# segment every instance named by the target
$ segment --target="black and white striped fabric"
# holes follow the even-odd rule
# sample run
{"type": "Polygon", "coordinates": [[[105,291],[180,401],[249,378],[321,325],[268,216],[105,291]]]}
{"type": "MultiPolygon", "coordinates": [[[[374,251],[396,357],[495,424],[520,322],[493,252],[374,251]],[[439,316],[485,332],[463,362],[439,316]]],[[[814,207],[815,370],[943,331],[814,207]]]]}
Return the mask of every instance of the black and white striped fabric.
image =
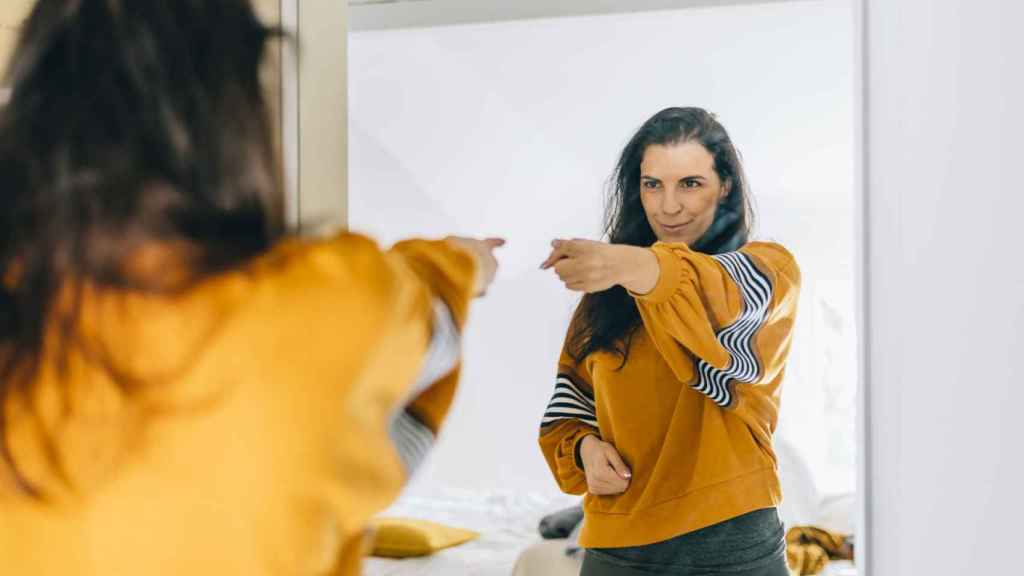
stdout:
{"type": "Polygon", "coordinates": [[[423,366],[411,392],[411,397],[415,397],[430,387],[440,379],[448,374],[458,365],[461,349],[461,339],[458,329],[447,305],[441,299],[435,299],[433,313],[433,332],[431,342],[425,357],[423,366]]]}
{"type": "MultiPolygon", "coordinates": [[[[421,371],[412,388],[406,405],[439,380],[450,373],[457,366],[460,356],[460,335],[449,308],[442,300],[434,299],[433,335],[421,371]]],[[[410,413],[404,405],[392,420],[389,431],[390,436],[408,473],[412,474],[424,460],[435,442],[435,432],[410,413]]]]}
{"type": "Polygon", "coordinates": [[[411,476],[421,465],[434,445],[436,437],[434,432],[408,411],[403,409],[392,422],[390,429],[390,435],[407,473],[411,476]]]}
{"type": "Polygon", "coordinates": [[[730,361],[725,370],[716,369],[703,360],[698,360],[698,380],[691,386],[707,396],[718,405],[724,407],[731,405],[733,400],[732,393],[728,385],[731,380],[746,383],[753,383],[758,379],[761,369],[752,345],[757,331],[766,321],[773,291],[770,279],[759,271],[749,256],[739,251],[713,256],[725,269],[740,289],[743,303],[743,311],[735,322],[717,333],[717,339],[730,354],[730,361]]]}
{"type": "Polygon", "coordinates": [[[543,417],[541,427],[543,428],[562,420],[571,419],[576,419],[596,428],[598,427],[594,399],[591,392],[576,384],[568,374],[560,373],[557,378],[554,392],[543,417]]]}

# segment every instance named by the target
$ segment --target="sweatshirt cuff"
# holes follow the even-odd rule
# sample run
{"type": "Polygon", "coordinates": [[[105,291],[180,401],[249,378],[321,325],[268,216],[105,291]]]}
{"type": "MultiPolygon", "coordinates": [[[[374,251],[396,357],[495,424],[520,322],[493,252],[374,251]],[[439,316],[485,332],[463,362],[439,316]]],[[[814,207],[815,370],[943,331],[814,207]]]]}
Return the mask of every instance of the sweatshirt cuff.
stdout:
{"type": "Polygon", "coordinates": [[[658,261],[660,269],[659,279],[653,290],[647,294],[641,295],[630,292],[634,298],[640,301],[656,304],[667,302],[676,291],[682,282],[684,274],[684,266],[682,260],[670,246],[659,242],[649,248],[655,255],[658,261]]]}

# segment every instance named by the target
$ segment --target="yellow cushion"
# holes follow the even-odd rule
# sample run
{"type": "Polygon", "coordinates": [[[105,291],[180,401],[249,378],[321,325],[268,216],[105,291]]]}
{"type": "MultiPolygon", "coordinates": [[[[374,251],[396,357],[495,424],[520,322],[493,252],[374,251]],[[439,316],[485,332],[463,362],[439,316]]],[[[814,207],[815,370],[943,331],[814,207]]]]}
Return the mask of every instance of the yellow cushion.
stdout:
{"type": "Polygon", "coordinates": [[[399,518],[385,518],[377,517],[372,522],[375,533],[372,555],[381,557],[400,558],[429,555],[443,549],[470,541],[479,537],[479,533],[422,520],[399,518]]]}

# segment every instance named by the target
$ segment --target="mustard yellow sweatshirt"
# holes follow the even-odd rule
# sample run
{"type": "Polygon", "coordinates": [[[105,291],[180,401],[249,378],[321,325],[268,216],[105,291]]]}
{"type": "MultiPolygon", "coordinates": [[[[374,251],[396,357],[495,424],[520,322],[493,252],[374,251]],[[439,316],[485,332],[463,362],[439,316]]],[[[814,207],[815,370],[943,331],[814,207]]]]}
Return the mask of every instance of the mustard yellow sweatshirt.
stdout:
{"type": "Polygon", "coordinates": [[[633,473],[626,492],[613,496],[585,495],[585,519],[580,539],[584,547],[620,547],[652,544],[757,510],[778,505],[782,499],[771,438],[778,418],[780,391],[798,301],[800,274],[792,255],[775,243],[750,243],[737,252],[714,256],[694,252],[683,244],[657,243],[651,248],[660,262],[660,279],[651,293],[634,297],[643,323],[631,341],[628,361],[620,371],[621,357],[609,352],[592,353],[578,364],[563,349],[555,389],[541,424],[540,447],[561,490],[573,495],[587,492],[585,473],[576,458],[577,443],[592,433],[615,446],[633,473]]]}
{"type": "Polygon", "coordinates": [[[389,505],[429,447],[450,405],[457,381],[458,330],[466,316],[477,270],[472,256],[443,242],[410,241],[385,252],[365,237],[344,235],[325,241],[288,241],[237,272],[220,275],[178,296],[155,296],[86,289],[79,331],[88,350],[76,346],[67,361],[68,378],[60,379],[49,351],[31,393],[12,396],[5,406],[7,440],[21,471],[42,494],[35,500],[17,491],[7,470],[0,471],[0,574],[24,576],[255,575],[357,575],[369,517],[389,505]],[[103,358],[142,383],[126,391],[114,383],[95,358],[103,358]]]}

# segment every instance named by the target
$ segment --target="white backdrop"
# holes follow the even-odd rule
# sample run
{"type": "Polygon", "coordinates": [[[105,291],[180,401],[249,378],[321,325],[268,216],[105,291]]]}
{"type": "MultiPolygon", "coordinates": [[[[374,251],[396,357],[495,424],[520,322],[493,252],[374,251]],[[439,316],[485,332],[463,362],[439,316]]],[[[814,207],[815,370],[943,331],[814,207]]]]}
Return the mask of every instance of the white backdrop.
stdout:
{"type": "Polygon", "coordinates": [[[349,206],[351,227],[389,243],[406,236],[497,235],[508,237],[498,281],[487,298],[476,305],[466,332],[464,383],[435,453],[417,480],[418,486],[555,490],[536,444],[540,417],[553,387],[554,367],[575,297],[563,290],[552,275],[537,270],[553,237],[599,237],[605,183],[624,144],[643,120],[666,106],[699,105],[717,113],[744,154],[758,210],[759,237],[781,241],[793,250],[803,268],[805,283],[796,340],[785,389],[780,431],[808,461],[824,491],[853,489],[855,361],[853,307],[853,150],[852,23],[847,2],[833,0],[747,7],[733,7],[353,33],[350,37],[350,167],[349,206]]]}

